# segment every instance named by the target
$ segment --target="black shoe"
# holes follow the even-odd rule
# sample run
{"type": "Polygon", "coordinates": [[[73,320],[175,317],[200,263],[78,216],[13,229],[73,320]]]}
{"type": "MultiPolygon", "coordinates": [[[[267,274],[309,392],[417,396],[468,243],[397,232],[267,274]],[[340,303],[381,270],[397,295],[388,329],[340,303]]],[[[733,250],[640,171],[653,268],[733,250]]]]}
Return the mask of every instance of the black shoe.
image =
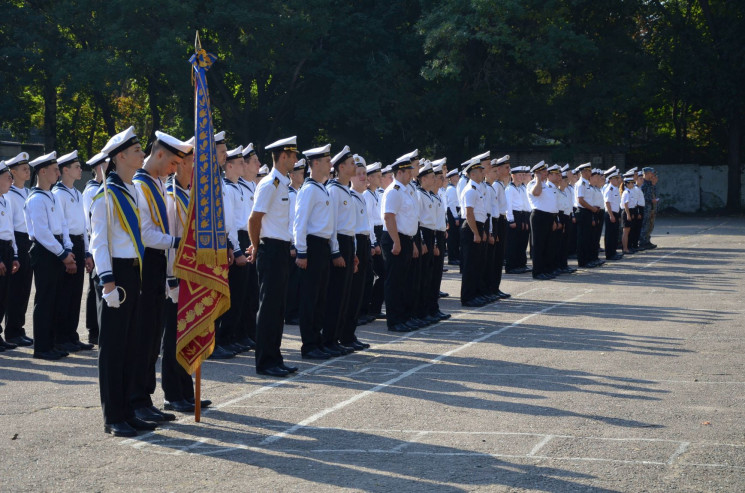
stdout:
{"type": "Polygon", "coordinates": [[[163,406],[165,410],[180,412],[185,413],[190,413],[195,411],[195,404],[190,402],[186,400],[181,400],[179,401],[165,401],[163,406]]]}
{"type": "Polygon", "coordinates": [[[427,321],[430,325],[435,324],[440,322],[440,318],[435,316],[427,315],[424,319],[426,323],[427,321]]]}
{"type": "Polygon", "coordinates": [[[134,429],[144,431],[151,431],[157,429],[157,424],[153,422],[147,421],[142,420],[136,417],[127,420],[126,423],[134,429]]]}
{"type": "MultiPolygon", "coordinates": [[[[208,399],[202,399],[201,401],[200,399],[201,408],[207,408],[211,406],[212,405],[212,401],[208,399]]],[[[195,400],[192,396],[192,398],[186,398],[185,400],[193,405],[195,405],[195,400]]]]}
{"type": "Polygon", "coordinates": [[[33,340],[30,339],[24,336],[16,336],[18,337],[13,337],[8,339],[6,342],[12,343],[18,345],[16,346],[24,347],[28,347],[33,345],[33,340]]]}
{"type": "Polygon", "coordinates": [[[144,407],[135,409],[134,413],[136,418],[138,418],[144,421],[161,422],[167,421],[164,415],[159,412],[155,412],[149,407],[144,407]]]}
{"type": "Polygon", "coordinates": [[[354,349],[350,346],[338,342],[334,344],[334,348],[341,352],[342,352],[343,355],[350,354],[354,352],[354,349]]]}
{"type": "Polygon", "coordinates": [[[449,262],[448,260],[448,265],[452,265],[456,266],[460,265],[460,262],[457,260],[450,260],[449,262]]]}
{"type": "Polygon", "coordinates": [[[246,337],[238,341],[238,343],[249,348],[250,349],[255,349],[256,345],[255,341],[251,338],[250,337],[246,337]]]}
{"type": "Polygon", "coordinates": [[[282,369],[284,369],[284,370],[289,372],[290,373],[294,373],[298,371],[299,367],[293,366],[288,366],[283,363],[279,364],[281,365],[277,365],[282,369]]]}
{"type": "Polygon", "coordinates": [[[218,360],[223,359],[230,359],[235,357],[235,353],[231,351],[226,350],[226,349],[219,345],[215,345],[214,349],[212,353],[208,359],[214,359],[218,360]]]}
{"type": "Polygon", "coordinates": [[[52,350],[48,351],[34,352],[33,358],[38,359],[48,360],[52,361],[61,359],[63,357],[62,353],[52,350]]]}
{"type": "Polygon", "coordinates": [[[15,349],[19,346],[17,344],[3,340],[2,336],[0,336],[0,348],[3,348],[3,350],[7,349],[10,350],[15,349]]]}
{"type": "Polygon", "coordinates": [[[0,346],[0,352],[4,352],[6,350],[4,346],[0,346]]]}
{"type": "Polygon", "coordinates": [[[449,271],[449,269],[448,269],[444,267],[443,266],[442,272],[445,273],[449,271]]]}
{"type": "Polygon", "coordinates": [[[55,349],[61,352],[66,352],[68,353],[80,351],[81,349],[78,345],[72,342],[64,342],[66,343],[62,343],[55,345],[55,349]]]}
{"type": "Polygon", "coordinates": [[[370,348],[370,344],[361,342],[357,339],[356,338],[353,342],[352,340],[352,345],[355,349],[357,351],[365,350],[370,348]]]}
{"type": "Polygon", "coordinates": [[[283,369],[278,366],[274,366],[276,367],[272,367],[265,369],[261,370],[257,370],[257,374],[262,375],[277,377],[284,377],[290,374],[288,371],[283,369]]]}
{"type": "Polygon", "coordinates": [[[541,273],[543,274],[538,274],[533,276],[533,279],[536,280],[548,280],[551,278],[547,276],[548,275],[541,273]]]}
{"type": "Polygon", "coordinates": [[[466,307],[470,307],[475,308],[484,306],[483,305],[483,304],[478,302],[474,299],[475,300],[470,300],[462,302],[462,306],[466,307]]]}
{"type": "Polygon", "coordinates": [[[445,320],[451,318],[451,314],[445,313],[441,311],[438,311],[437,313],[432,316],[438,317],[440,321],[445,320]]]}
{"type": "Polygon", "coordinates": [[[131,426],[125,422],[105,424],[104,429],[105,432],[117,437],[133,437],[137,435],[136,430],[131,426]]]}
{"type": "Polygon", "coordinates": [[[69,356],[69,353],[65,351],[58,349],[54,348],[56,349],[52,349],[52,352],[55,352],[59,354],[61,358],[63,358],[69,356]]]}
{"type": "Polygon", "coordinates": [[[506,299],[511,297],[511,295],[500,290],[498,290],[497,295],[502,299],[506,299]]]}
{"type": "Polygon", "coordinates": [[[404,324],[400,323],[392,326],[388,326],[387,330],[393,332],[410,332],[416,330],[404,324]]]}
{"type": "Polygon", "coordinates": [[[341,356],[345,354],[341,350],[337,348],[333,345],[329,344],[330,345],[324,345],[321,349],[322,351],[327,353],[332,357],[337,357],[341,356]]]}
{"type": "Polygon", "coordinates": [[[374,317],[379,320],[385,320],[386,318],[386,314],[381,312],[378,312],[374,317]]]}
{"type": "Polygon", "coordinates": [[[409,325],[416,326],[416,328],[423,328],[427,326],[428,324],[424,321],[416,317],[413,317],[408,320],[405,323],[409,325]]]}
{"type": "Polygon", "coordinates": [[[327,360],[332,356],[328,353],[317,349],[312,350],[300,355],[303,359],[318,360],[327,360]]]}
{"type": "Polygon", "coordinates": [[[288,319],[285,321],[285,325],[299,325],[299,319],[297,318],[290,318],[292,319],[288,319]]]}
{"type": "Polygon", "coordinates": [[[88,341],[89,344],[98,345],[99,343],[98,338],[99,340],[98,336],[89,336],[88,341]]]}
{"type": "Polygon", "coordinates": [[[567,267],[563,269],[563,272],[567,274],[572,274],[576,272],[576,269],[568,267],[567,267]]]}
{"type": "Polygon", "coordinates": [[[235,343],[228,343],[221,346],[228,351],[233,353],[237,355],[248,350],[248,348],[244,346],[239,345],[235,343]]]}
{"type": "Polygon", "coordinates": [[[368,320],[366,316],[362,316],[357,319],[357,326],[362,326],[367,324],[368,322],[368,320]]]}
{"type": "Polygon", "coordinates": [[[519,274],[523,273],[523,270],[521,269],[506,269],[505,272],[507,274],[519,274]]]}
{"type": "Polygon", "coordinates": [[[153,405],[152,405],[148,408],[153,412],[159,414],[163,417],[165,421],[173,421],[177,418],[174,414],[165,412],[160,410],[153,405]]]}
{"type": "Polygon", "coordinates": [[[76,344],[80,349],[81,350],[90,350],[94,349],[94,345],[93,344],[85,343],[81,341],[75,341],[74,344],[76,344]]]}
{"type": "Polygon", "coordinates": [[[439,298],[442,298],[449,297],[449,293],[444,292],[440,291],[439,292],[439,298]]]}
{"type": "Polygon", "coordinates": [[[558,269],[556,269],[549,274],[555,277],[557,277],[563,273],[562,270],[558,269]]]}

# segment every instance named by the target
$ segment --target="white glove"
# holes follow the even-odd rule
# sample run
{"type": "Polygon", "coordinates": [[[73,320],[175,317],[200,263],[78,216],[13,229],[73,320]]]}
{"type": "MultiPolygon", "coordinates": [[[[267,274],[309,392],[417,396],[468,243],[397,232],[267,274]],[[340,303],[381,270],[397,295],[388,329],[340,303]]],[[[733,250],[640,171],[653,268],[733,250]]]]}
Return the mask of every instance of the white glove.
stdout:
{"type": "Polygon", "coordinates": [[[174,304],[178,304],[179,291],[179,287],[178,286],[174,288],[168,288],[168,296],[174,304]]]}
{"type": "Polygon", "coordinates": [[[110,292],[103,294],[102,297],[106,303],[110,308],[120,308],[120,303],[119,290],[115,289],[110,292]]]}

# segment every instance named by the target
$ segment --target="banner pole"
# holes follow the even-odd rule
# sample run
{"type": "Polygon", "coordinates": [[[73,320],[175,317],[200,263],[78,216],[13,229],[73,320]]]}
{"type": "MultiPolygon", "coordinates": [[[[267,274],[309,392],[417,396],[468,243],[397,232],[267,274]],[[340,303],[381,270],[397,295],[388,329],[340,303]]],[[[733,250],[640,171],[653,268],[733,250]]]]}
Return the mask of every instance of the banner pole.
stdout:
{"type": "Polygon", "coordinates": [[[201,416],[201,363],[197,368],[195,374],[196,375],[195,382],[195,422],[200,422],[201,416]]]}

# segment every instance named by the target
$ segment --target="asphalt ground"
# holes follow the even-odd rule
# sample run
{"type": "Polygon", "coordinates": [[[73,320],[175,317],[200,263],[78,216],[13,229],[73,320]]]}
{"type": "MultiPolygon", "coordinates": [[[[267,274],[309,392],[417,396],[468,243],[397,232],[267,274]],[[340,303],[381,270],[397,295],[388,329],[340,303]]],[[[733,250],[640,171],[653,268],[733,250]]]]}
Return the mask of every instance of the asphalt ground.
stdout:
{"type": "MultiPolygon", "coordinates": [[[[287,327],[283,344],[285,359],[301,367],[293,378],[275,379],[255,375],[253,353],[224,361],[208,361],[203,368],[203,395],[215,401],[197,424],[191,415],[131,440],[104,435],[98,394],[95,352],[77,353],[59,362],[33,360],[29,348],[0,353],[0,491],[189,491],[222,489],[230,491],[745,491],[745,373],[743,324],[745,286],[745,218],[658,219],[653,239],[660,248],[552,281],[533,281],[529,275],[506,275],[501,288],[514,296],[479,309],[463,310],[458,303],[459,279],[456,268],[446,273],[442,289],[452,294],[441,302],[453,319],[409,334],[388,333],[382,320],[357,329],[360,338],[372,344],[372,349],[319,364],[300,359],[298,327],[287,327]]],[[[163,402],[160,388],[154,400],[163,402]]]]}

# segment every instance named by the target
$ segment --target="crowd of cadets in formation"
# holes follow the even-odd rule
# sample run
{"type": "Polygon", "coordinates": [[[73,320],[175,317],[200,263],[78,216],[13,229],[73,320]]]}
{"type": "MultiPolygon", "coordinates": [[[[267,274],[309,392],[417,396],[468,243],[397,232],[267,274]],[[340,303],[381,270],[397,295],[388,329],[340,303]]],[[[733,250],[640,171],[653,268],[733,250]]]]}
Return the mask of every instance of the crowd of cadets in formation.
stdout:
{"type": "MultiPolygon", "coordinates": [[[[531,272],[534,279],[545,280],[576,271],[567,262],[576,256],[578,267],[597,267],[605,262],[599,258],[601,232],[605,226],[605,259],[612,260],[649,247],[656,201],[654,169],[600,170],[585,162],[574,169],[541,163],[531,167],[510,167],[509,155],[493,159],[487,151],[448,171],[446,158],[430,161],[412,151],[385,167],[379,162],[370,164],[346,147],[332,156],[330,145],[304,151],[300,157],[294,136],[265,146],[274,166],[262,166],[252,144],[228,150],[223,132],[214,135],[218,162],[224,174],[223,190],[231,307],[216,323],[216,343],[211,359],[227,359],[254,348],[257,373],[281,378],[298,370],[285,364],[280,349],[284,324],[300,325],[302,359],[322,360],[369,348],[355,335],[357,326],[385,318],[389,332],[410,332],[448,318],[438,303],[445,257],[462,272],[460,304],[473,308],[511,296],[500,290],[501,275],[531,272]],[[528,244],[532,258],[532,270],[527,267],[528,244]]],[[[176,417],[155,407],[151,398],[156,386],[155,363],[163,347],[162,378],[166,411],[192,412],[195,407],[192,380],[175,359],[178,282],[173,275],[173,262],[187,216],[193,161],[193,139],[185,142],[158,131],[146,155],[132,127],[111,138],[102,151],[85,164],[95,175],[81,194],[74,186],[83,171],[76,151],[59,157],[53,152],[30,161],[26,152],[0,163],[0,313],[4,313],[6,340],[0,339],[0,351],[33,345],[33,358],[55,360],[98,345],[99,384],[106,432],[127,437],[176,417]],[[86,272],[90,279],[85,308],[88,342],[80,341],[77,330],[86,272]],[[33,278],[36,291],[33,308],[33,340],[23,327],[33,278]]]]}

